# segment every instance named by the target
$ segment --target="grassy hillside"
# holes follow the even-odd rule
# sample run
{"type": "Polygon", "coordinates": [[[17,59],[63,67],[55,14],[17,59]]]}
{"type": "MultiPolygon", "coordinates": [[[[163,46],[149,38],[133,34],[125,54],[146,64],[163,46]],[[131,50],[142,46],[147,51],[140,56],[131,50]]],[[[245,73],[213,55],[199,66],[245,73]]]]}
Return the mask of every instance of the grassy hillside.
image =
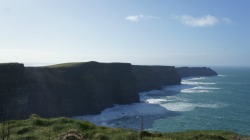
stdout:
{"type": "Polygon", "coordinates": [[[47,139],[58,140],[88,140],[92,139],[97,140],[137,140],[142,138],[144,140],[163,140],[161,139],[170,140],[235,140],[240,137],[241,140],[245,140],[250,139],[250,137],[239,136],[238,134],[232,132],[222,131],[193,131],[170,133],[150,133],[146,131],[139,132],[132,130],[113,128],[100,127],[85,121],[76,120],[62,117],[58,118],[45,119],[40,117],[36,115],[32,115],[29,119],[25,120],[14,120],[7,123],[1,123],[0,128],[0,139],[3,139],[3,137],[9,137],[9,139],[20,140],[43,140],[47,139]]]}

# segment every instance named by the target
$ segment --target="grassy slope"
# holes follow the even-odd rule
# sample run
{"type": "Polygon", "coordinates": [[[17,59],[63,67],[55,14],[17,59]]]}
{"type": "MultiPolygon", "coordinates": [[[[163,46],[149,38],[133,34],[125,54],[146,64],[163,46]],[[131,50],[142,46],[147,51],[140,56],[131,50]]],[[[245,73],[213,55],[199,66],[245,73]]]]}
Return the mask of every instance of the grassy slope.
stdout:
{"type": "MultiPolygon", "coordinates": [[[[32,115],[29,119],[25,120],[9,121],[10,134],[11,134],[9,139],[26,140],[31,140],[53,139],[58,140],[62,139],[66,137],[76,137],[84,139],[109,140],[135,140],[140,139],[140,134],[144,135],[143,140],[159,140],[163,139],[170,140],[186,140],[184,139],[193,140],[233,140],[239,135],[233,132],[221,131],[193,131],[170,133],[150,133],[145,131],[141,133],[133,130],[113,128],[109,128],[97,126],[88,122],[66,118],[55,118],[47,119],[41,118],[36,115],[32,115]]],[[[3,123],[1,123],[0,128],[0,140],[3,126],[3,123]]],[[[241,136],[241,140],[250,139],[250,137],[245,137],[241,136]]]]}

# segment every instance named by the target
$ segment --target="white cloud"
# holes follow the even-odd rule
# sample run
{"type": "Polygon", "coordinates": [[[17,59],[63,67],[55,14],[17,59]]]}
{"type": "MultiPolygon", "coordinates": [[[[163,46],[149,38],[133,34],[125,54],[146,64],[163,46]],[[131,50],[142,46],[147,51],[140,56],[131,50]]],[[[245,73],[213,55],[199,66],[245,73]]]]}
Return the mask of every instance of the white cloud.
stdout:
{"type": "Polygon", "coordinates": [[[178,20],[182,23],[188,26],[195,27],[204,27],[213,26],[217,24],[218,22],[219,24],[219,19],[214,16],[208,15],[207,15],[200,17],[193,17],[189,15],[183,15],[181,16],[175,16],[174,18],[178,20]]]}
{"type": "Polygon", "coordinates": [[[155,19],[159,19],[159,17],[147,15],[132,15],[125,17],[125,21],[126,20],[133,22],[138,22],[144,20],[150,20],[155,19]]]}

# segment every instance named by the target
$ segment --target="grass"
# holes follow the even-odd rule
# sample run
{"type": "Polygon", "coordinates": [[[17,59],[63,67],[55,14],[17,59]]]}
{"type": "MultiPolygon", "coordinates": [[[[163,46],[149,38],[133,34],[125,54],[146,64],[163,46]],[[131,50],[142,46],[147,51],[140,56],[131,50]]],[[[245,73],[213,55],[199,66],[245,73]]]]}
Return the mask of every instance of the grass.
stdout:
{"type": "MultiPolygon", "coordinates": [[[[32,115],[29,119],[23,120],[15,120],[9,121],[10,133],[9,140],[44,140],[48,139],[57,140],[114,140],[137,140],[141,139],[146,140],[203,140],[236,140],[239,136],[243,140],[250,139],[250,137],[245,136],[241,136],[237,133],[225,131],[192,131],[169,133],[150,132],[144,131],[140,132],[132,130],[116,128],[110,128],[98,126],[86,121],[76,120],[62,117],[58,118],[54,118],[48,119],[42,118],[36,115],[32,115]]],[[[2,133],[1,129],[4,123],[0,123],[0,138],[1,140],[2,133]]]]}

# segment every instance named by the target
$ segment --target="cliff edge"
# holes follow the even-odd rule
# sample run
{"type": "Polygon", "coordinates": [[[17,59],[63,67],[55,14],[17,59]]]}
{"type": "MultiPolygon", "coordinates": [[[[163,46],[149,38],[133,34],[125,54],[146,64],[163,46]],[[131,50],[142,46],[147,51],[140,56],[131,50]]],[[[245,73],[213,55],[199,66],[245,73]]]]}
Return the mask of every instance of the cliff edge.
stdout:
{"type": "Polygon", "coordinates": [[[206,67],[178,67],[180,68],[176,68],[178,73],[182,78],[189,77],[204,76],[214,76],[218,75],[215,71],[210,68],[206,67]]]}
{"type": "Polygon", "coordinates": [[[133,65],[132,68],[138,84],[138,88],[140,92],[143,91],[147,91],[156,89],[160,89],[162,86],[171,85],[180,84],[181,80],[181,78],[176,70],[174,66],[143,66],[133,65]]]}

